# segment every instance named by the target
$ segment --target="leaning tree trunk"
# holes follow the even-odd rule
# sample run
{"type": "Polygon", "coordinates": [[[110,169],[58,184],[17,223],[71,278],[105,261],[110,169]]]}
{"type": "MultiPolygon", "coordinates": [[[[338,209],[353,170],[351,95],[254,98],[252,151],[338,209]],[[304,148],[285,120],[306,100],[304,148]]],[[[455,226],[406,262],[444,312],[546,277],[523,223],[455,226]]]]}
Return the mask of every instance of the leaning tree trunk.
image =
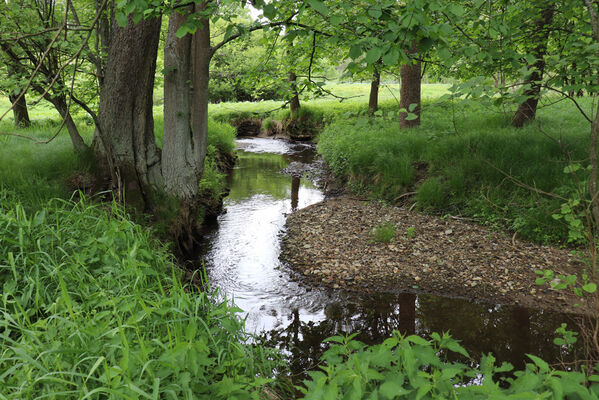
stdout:
{"type": "Polygon", "coordinates": [[[63,119],[71,140],[75,152],[82,152],[88,148],[80,134],[78,129],[76,125],[73,120],[68,107],[65,97],[61,95],[57,97],[53,97],[46,96],[46,99],[52,103],[63,119]]]}
{"type": "Polygon", "coordinates": [[[535,46],[532,50],[532,54],[536,59],[535,63],[529,67],[532,71],[524,83],[526,88],[524,94],[527,98],[524,102],[520,104],[512,119],[512,125],[515,127],[522,127],[525,123],[535,119],[540,93],[541,83],[545,67],[545,62],[544,57],[547,52],[547,46],[548,36],[546,30],[547,26],[551,24],[553,20],[554,10],[554,5],[550,2],[546,4],[541,13],[541,17],[535,21],[534,30],[530,40],[535,46]]]}
{"type": "Polygon", "coordinates": [[[93,147],[99,166],[110,174],[114,186],[121,192],[125,191],[129,197],[126,199],[135,202],[140,201],[146,207],[150,206],[152,186],[162,187],[160,154],[155,141],[152,109],[153,103],[152,99],[161,22],[159,17],[134,24],[131,19],[125,27],[120,27],[113,21],[110,42],[98,112],[99,125],[94,136],[93,147]]]}
{"type": "Polygon", "coordinates": [[[368,110],[370,115],[374,115],[374,114],[378,109],[378,98],[380,82],[380,73],[376,67],[375,68],[373,74],[373,79],[372,77],[369,99],[369,106],[368,110]]]}
{"type": "Polygon", "coordinates": [[[418,117],[414,119],[408,119],[408,113],[404,112],[400,112],[400,120],[399,124],[400,128],[412,128],[420,125],[421,105],[421,64],[419,60],[418,62],[402,65],[400,71],[401,86],[400,91],[400,108],[408,110],[412,114],[414,114],[418,117]]]}
{"type": "Polygon", "coordinates": [[[291,92],[292,96],[290,102],[290,112],[292,117],[298,112],[300,108],[300,104],[299,95],[297,88],[297,77],[295,72],[291,71],[288,75],[288,80],[290,83],[291,92]]]}
{"type": "Polygon", "coordinates": [[[17,93],[15,94],[10,94],[9,97],[10,102],[14,105],[13,108],[14,122],[16,127],[29,127],[31,124],[27,106],[26,98],[25,93],[17,93]]]}
{"type": "MultiPolygon", "coordinates": [[[[186,35],[179,39],[175,34],[187,18],[187,13],[183,15],[175,10],[170,16],[168,32],[164,50],[165,58],[164,102],[164,133],[162,153],[162,173],[165,183],[166,192],[191,205],[197,198],[199,187],[199,181],[202,176],[207,143],[207,120],[209,65],[211,56],[209,22],[205,19],[194,35],[186,35]]],[[[188,7],[188,13],[192,12],[192,7],[188,7]]]]}

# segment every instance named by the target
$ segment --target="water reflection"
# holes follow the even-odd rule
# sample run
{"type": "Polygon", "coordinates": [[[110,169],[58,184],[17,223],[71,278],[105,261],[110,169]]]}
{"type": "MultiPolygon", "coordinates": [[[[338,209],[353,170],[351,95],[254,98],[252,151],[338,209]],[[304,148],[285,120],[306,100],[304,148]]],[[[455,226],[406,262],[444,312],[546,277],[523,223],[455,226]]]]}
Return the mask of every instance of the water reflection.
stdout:
{"type": "MultiPolygon", "coordinates": [[[[525,354],[537,355],[551,363],[571,360],[572,356],[562,353],[562,349],[552,343],[555,329],[564,321],[571,326],[576,322],[572,316],[522,308],[474,303],[463,300],[405,293],[396,295],[383,294],[360,297],[347,294],[346,303],[333,302],[325,306],[326,320],[319,322],[301,320],[301,315],[295,310],[286,315],[289,322],[285,329],[276,329],[265,333],[262,339],[267,344],[284,350],[289,356],[293,373],[299,376],[316,363],[327,346],[321,342],[326,338],[335,334],[359,332],[357,339],[370,344],[379,343],[390,335],[394,329],[408,335],[413,333],[427,338],[433,332],[450,332],[453,337],[459,339],[475,361],[483,355],[492,352],[499,362],[510,362],[517,368],[523,368],[528,359],[525,354]]],[[[452,353],[447,355],[449,360],[467,362],[462,356],[452,353]]]]}
{"type": "Polygon", "coordinates": [[[339,290],[311,289],[295,282],[293,273],[279,262],[280,240],[286,214],[322,200],[324,195],[309,181],[280,172],[291,164],[306,165],[314,160],[314,148],[270,139],[245,139],[238,142],[240,147],[238,164],[229,179],[231,191],[225,202],[226,213],[218,217],[218,226],[208,236],[205,257],[208,275],[213,287],[217,287],[243,309],[248,330],[255,332],[264,331],[263,341],[284,350],[289,357],[292,369],[299,374],[315,365],[325,348],[324,339],[340,332],[360,332],[358,338],[367,343],[379,343],[396,329],[407,334],[413,333],[427,337],[430,333],[450,331],[453,337],[459,339],[474,359],[491,352],[501,361],[508,361],[520,368],[524,366],[526,353],[537,355],[551,363],[571,357],[552,343],[555,329],[564,321],[570,326],[576,325],[570,316],[536,310],[476,303],[462,300],[407,293],[391,295],[354,294],[339,290]]]}

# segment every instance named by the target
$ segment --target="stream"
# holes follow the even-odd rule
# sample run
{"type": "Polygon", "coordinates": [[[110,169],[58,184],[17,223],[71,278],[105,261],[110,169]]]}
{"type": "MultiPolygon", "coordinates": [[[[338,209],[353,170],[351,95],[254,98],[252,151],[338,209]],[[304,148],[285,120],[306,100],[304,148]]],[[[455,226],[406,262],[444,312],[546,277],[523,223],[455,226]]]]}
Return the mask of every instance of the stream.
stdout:
{"type": "Polygon", "coordinates": [[[260,335],[263,343],[280,348],[287,354],[293,372],[299,374],[314,367],[325,347],[321,340],[340,332],[361,332],[357,338],[367,343],[380,343],[396,329],[426,337],[431,333],[448,331],[457,338],[475,360],[492,351],[499,362],[506,361],[521,369],[528,360],[526,353],[537,355],[552,364],[573,357],[563,349],[553,344],[554,330],[566,321],[569,327],[576,326],[572,316],[557,313],[514,306],[479,303],[458,299],[421,294],[357,294],[339,290],[309,287],[300,283],[302,279],[279,260],[280,243],[287,214],[323,200],[325,195],[310,180],[285,174],[282,170],[291,165],[296,168],[313,165],[316,155],[312,145],[269,139],[253,138],[237,140],[238,163],[229,177],[230,192],[224,201],[224,212],[206,235],[203,256],[210,284],[243,310],[247,330],[260,335]]]}

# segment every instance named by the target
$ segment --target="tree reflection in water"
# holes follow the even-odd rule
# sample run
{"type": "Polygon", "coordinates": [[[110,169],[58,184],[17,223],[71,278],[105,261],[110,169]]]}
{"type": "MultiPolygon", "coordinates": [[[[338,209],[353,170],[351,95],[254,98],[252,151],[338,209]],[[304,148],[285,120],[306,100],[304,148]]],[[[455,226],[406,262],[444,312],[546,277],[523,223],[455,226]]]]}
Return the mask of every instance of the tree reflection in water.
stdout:
{"type": "Polygon", "coordinates": [[[567,322],[569,327],[577,325],[575,317],[568,315],[529,309],[523,307],[491,305],[429,295],[418,295],[407,293],[394,295],[368,295],[343,304],[334,302],[327,305],[324,311],[326,319],[319,323],[302,321],[299,310],[295,310],[288,316],[289,324],[283,329],[272,330],[263,334],[262,339],[268,345],[282,349],[287,355],[296,383],[304,379],[306,371],[316,368],[320,357],[329,346],[323,340],[336,334],[359,332],[357,339],[368,344],[378,344],[391,335],[393,330],[398,330],[406,335],[414,334],[427,337],[433,332],[449,332],[455,338],[459,339],[472,357],[472,362],[454,353],[446,354],[448,359],[473,364],[484,354],[493,353],[499,363],[506,361],[521,370],[529,360],[524,354],[534,354],[553,364],[570,360],[572,356],[553,343],[554,331],[563,322],[567,322]]]}

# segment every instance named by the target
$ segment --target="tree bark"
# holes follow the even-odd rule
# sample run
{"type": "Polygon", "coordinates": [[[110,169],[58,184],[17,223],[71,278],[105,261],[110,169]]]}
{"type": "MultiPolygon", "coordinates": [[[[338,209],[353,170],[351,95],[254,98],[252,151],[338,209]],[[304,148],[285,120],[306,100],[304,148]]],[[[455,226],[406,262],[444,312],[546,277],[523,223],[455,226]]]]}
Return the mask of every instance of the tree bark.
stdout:
{"type": "Polygon", "coordinates": [[[297,77],[295,72],[291,71],[288,75],[288,81],[290,82],[290,86],[292,95],[290,102],[290,111],[292,116],[298,112],[300,108],[299,94],[297,88],[297,77]]]}
{"type": "Polygon", "coordinates": [[[119,27],[113,19],[108,55],[98,110],[99,125],[94,135],[93,148],[100,166],[109,172],[115,186],[121,191],[132,192],[134,196],[140,195],[145,207],[149,206],[148,190],[151,186],[162,187],[162,180],[160,162],[160,154],[155,141],[152,107],[153,103],[152,97],[161,22],[159,17],[134,24],[132,20],[124,27],[119,27]]]}
{"type": "MultiPolygon", "coordinates": [[[[418,115],[416,119],[407,120],[408,113],[404,112],[400,112],[400,120],[399,124],[400,128],[412,128],[420,125],[421,107],[421,63],[418,61],[414,63],[402,65],[400,71],[401,86],[400,91],[400,108],[408,110],[410,113],[418,115]],[[413,103],[416,107],[410,110],[410,108],[413,103]]],[[[415,53],[415,45],[413,49],[415,53]]]]}
{"type": "Polygon", "coordinates": [[[46,100],[52,103],[63,119],[68,132],[75,152],[82,152],[88,148],[80,134],[76,125],[73,120],[68,107],[66,99],[62,96],[55,97],[45,96],[46,100]]]}
{"type": "Polygon", "coordinates": [[[523,94],[528,97],[524,102],[520,104],[512,119],[512,125],[515,127],[522,127],[525,123],[535,119],[540,93],[541,83],[545,67],[545,62],[544,57],[547,52],[547,47],[548,35],[545,28],[553,22],[554,8],[552,2],[547,2],[542,10],[540,18],[535,21],[534,32],[530,39],[535,46],[532,50],[532,54],[536,59],[535,63],[528,68],[533,70],[524,83],[526,88],[523,94]]]}
{"type": "Polygon", "coordinates": [[[376,67],[375,67],[371,84],[369,100],[369,114],[372,116],[378,109],[378,98],[380,82],[380,73],[376,67]]]}
{"type": "MultiPolygon", "coordinates": [[[[209,67],[211,55],[209,21],[205,20],[193,36],[187,35],[177,39],[176,32],[186,20],[187,16],[175,11],[170,16],[168,33],[165,45],[165,66],[164,97],[165,101],[164,114],[164,133],[162,153],[162,174],[164,179],[166,192],[190,203],[197,197],[200,179],[202,175],[207,143],[207,122],[209,67]]],[[[188,7],[188,12],[192,12],[192,7],[188,7]]]]}
{"type": "Polygon", "coordinates": [[[21,97],[19,92],[15,94],[10,94],[9,97],[10,102],[14,105],[13,109],[14,121],[16,127],[29,127],[31,124],[30,117],[29,117],[25,93],[23,93],[21,97]]]}

